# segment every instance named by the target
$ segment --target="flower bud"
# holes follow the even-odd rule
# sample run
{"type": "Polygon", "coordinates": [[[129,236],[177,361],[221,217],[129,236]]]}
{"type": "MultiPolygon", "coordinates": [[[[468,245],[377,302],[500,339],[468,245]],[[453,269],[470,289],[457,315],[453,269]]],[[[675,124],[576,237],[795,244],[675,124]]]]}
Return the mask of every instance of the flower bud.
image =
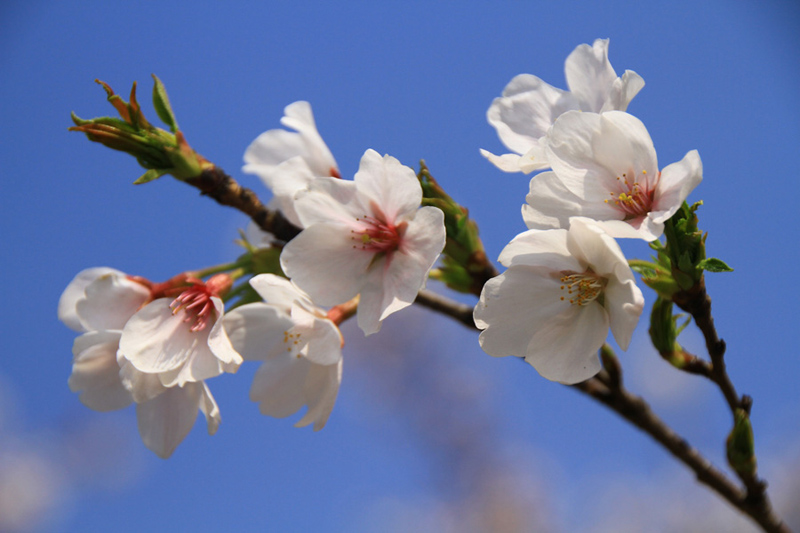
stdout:
{"type": "Polygon", "coordinates": [[[153,92],[153,102],[158,115],[170,128],[171,133],[151,125],[142,112],[136,97],[136,83],[134,82],[130,95],[130,101],[126,102],[104,82],[96,80],[106,90],[108,100],[117,111],[121,118],[106,117],[84,120],[72,113],[72,119],[75,125],[68,130],[82,132],[86,134],[90,141],[98,142],[112,149],[122,151],[134,156],[147,171],[133,183],[138,184],[147,183],[168,173],[181,180],[199,176],[202,171],[214,166],[190,147],[179,130],[163,85],[159,79],[154,75],[155,84],[153,92]]]}

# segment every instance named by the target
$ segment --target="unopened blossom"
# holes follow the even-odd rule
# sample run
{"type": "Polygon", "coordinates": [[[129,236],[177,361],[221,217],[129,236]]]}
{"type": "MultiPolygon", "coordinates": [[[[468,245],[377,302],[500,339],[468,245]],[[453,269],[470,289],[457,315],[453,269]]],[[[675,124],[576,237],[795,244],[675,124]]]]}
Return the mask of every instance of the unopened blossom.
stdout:
{"type": "Polygon", "coordinates": [[[547,379],[568,384],[580,382],[594,376],[602,368],[596,353],[605,341],[610,329],[617,343],[623,350],[627,349],[644,305],[642,293],[635,284],[634,277],[616,241],[589,218],[573,218],[569,229],[529,230],[515,237],[501,253],[499,261],[509,269],[486,283],[474,312],[475,323],[482,332],[479,339],[482,349],[491,356],[521,356],[547,379]]]}
{"type": "Polygon", "coordinates": [[[584,216],[600,221],[607,232],[617,238],[640,238],[651,242],[663,234],[664,222],[674,214],[690,193],[702,181],[702,163],[696,150],[689,151],[681,161],[671,164],[659,171],[655,149],[649,134],[640,120],[625,112],[613,111],[600,114],[572,111],[561,116],[546,137],[544,142],[552,171],[545,172],[531,179],[527,203],[523,208],[523,218],[530,229],[565,228],[572,216],[584,216]]]}
{"type": "Polygon", "coordinates": [[[311,181],[318,177],[339,177],[338,167],[329,149],[317,131],[310,104],[304,101],[298,101],[286,106],[281,123],[295,132],[279,129],[268,130],[253,141],[244,154],[245,165],[242,171],[257,175],[273,193],[272,207],[278,209],[293,223],[299,226],[301,222],[294,209],[294,197],[297,192],[306,188],[311,181]]]}
{"type": "Polygon", "coordinates": [[[343,340],[336,324],[300,290],[287,280],[271,274],[262,274],[250,279],[251,285],[266,302],[243,305],[226,314],[225,325],[233,345],[245,360],[263,361],[254,378],[250,393],[251,400],[259,403],[261,414],[280,418],[292,415],[307,405],[307,411],[295,426],[302,427],[313,423],[314,431],[324,427],[333,408],[341,380],[342,366],[341,349],[343,340]]]}
{"type": "Polygon", "coordinates": [[[294,283],[320,305],[329,306],[340,304],[360,295],[357,318],[359,327],[368,335],[379,331],[382,319],[410,305],[426,282],[428,273],[444,247],[445,241],[444,217],[442,211],[433,207],[420,207],[423,192],[414,172],[389,155],[382,157],[374,150],[366,150],[353,181],[321,177],[310,184],[309,190],[298,195],[295,207],[305,229],[284,248],[281,257],[281,266],[294,283]]]}
{"type": "Polygon", "coordinates": [[[482,154],[500,169],[507,172],[530,172],[550,167],[541,140],[560,115],[571,110],[598,112],[613,110],[625,111],[629,103],[644,86],[643,78],[628,69],[621,77],[617,76],[608,59],[609,40],[605,39],[596,39],[592,46],[585,44],[579,45],[568,57],[565,63],[565,71],[569,92],[556,88],[529,74],[522,74],[514,77],[504,90],[502,96],[494,100],[487,113],[488,122],[496,129],[501,141],[512,153],[498,156],[481,149],[482,154]]]}
{"type": "Polygon", "coordinates": [[[124,358],[119,356],[119,347],[125,325],[152,297],[150,283],[138,278],[133,278],[117,270],[104,267],[83,270],[67,287],[59,302],[59,318],[72,328],[85,333],[77,338],[73,346],[73,368],[68,383],[71,390],[78,393],[80,401],[92,409],[99,411],[118,410],[136,401],[139,431],[145,445],[162,458],[169,457],[194,424],[199,408],[206,416],[209,433],[214,434],[220,422],[219,410],[205,383],[188,383],[181,387],[168,388],[161,383],[158,375],[141,373],[124,358]]]}
{"type": "Polygon", "coordinates": [[[119,356],[127,360],[137,370],[146,374],[156,375],[164,387],[182,386],[191,382],[199,382],[226,372],[235,372],[242,361],[241,356],[233,349],[222,322],[224,306],[219,296],[222,285],[230,285],[225,275],[216,275],[204,283],[195,279],[190,286],[181,289],[177,296],[157,298],[138,311],[125,324],[120,341],[119,356]]]}

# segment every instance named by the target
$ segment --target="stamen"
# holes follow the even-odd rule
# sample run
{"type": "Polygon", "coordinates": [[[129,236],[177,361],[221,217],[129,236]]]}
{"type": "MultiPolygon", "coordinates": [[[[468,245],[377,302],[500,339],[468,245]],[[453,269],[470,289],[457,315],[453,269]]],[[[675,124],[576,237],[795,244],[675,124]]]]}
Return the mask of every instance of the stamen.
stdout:
{"type": "Polygon", "coordinates": [[[354,243],[353,248],[369,251],[376,253],[389,253],[398,249],[401,239],[401,231],[402,227],[387,223],[373,216],[364,215],[355,220],[365,229],[357,230],[351,230],[351,239],[354,243]]]}
{"type": "Polygon", "coordinates": [[[568,300],[570,304],[581,306],[586,305],[595,300],[603,293],[606,283],[606,279],[599,276],[590,270],[588,270],[582,273],[563,272],[559,280],[562,284],[559,289],[567,291],[567,296],[561,296],[561,301],[568,300]]]}
{"type": "Polygon", "coordinates": [[[211,321],[215,310],[209,289],[203,283],[198,283],[186,289],[182,292],[171,302],[170,307],[174,315],[183,310],[185,314],[184,322],[192,324],[189,331],[196,332],[201,331],[206,328],[211,321]]]}

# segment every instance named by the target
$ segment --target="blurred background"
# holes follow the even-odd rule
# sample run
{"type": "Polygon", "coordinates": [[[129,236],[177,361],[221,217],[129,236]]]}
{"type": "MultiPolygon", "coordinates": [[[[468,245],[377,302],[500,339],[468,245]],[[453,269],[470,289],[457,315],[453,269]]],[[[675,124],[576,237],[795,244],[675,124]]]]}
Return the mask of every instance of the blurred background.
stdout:
{"type": "MultiPolygon", "coordinates": [[[[585,396],[539,377],[533,368],[512,359],[492,359],[479,349],[476,333],[423,309],[412,308],[387,319],[381,333],[365,339],[354,323],[345,324],[344,378],[336,407],[324,431],[292,428],[293,421],[264,418],[246,397],[256,364],[210,382],[224,421],[214,438],[200,421],[169,461],[160,460],[143,446],[137,434],[134,409],[99,414],[84,407],[67,388],[74,334],[56,320],[57,297],[76,273],[90,266],[109,266],[160,281],[182,271],[226,262],[240,252],[232,242],[247,220],[168,177],[140,188],[130,184],[142,171],[132,159],[67,132],[70,110],[85,118],[113,114],[95,77],[125,96],[136,79],[145,111],[155,120],[149,100],[152,72],[164,81],[182,129],[195,149],[267,198],[257,178],[240,173],[245,148],[260,132],[278,127],[284,106],[301,99],[311,101],[320,132],[348,178],[367,147],[392,155],[414,168],[423,157],[436,178],[478,221],[490,258],[524,228],[519,211],[530,181],[521,174],[503,174],[479,155],[478,148],[505,153],[484,112],[513,76],[528,72],[564,89],[564,59],[579,44],[610,37],[610,60],[618,73],[634,69],[647,83],[628,110],[646,123],[663,167],[698,148],[706,178],[689,199],[706,201],[699,214],[710,255],[724,259],[736,272],[707,276],[718,331],[728,344],[728,369],[740,393],[751,394],[760,473],[768,479],[774,504],[794,528],[800,528],[800,364],[794,339],[798,324],[792,265],[797,264],[800,132],[800,6],[794,0],[729,0],[652,2],[225,2],[5,1],[0,4],[0,143],[3,302],[0,313],[0,531],[328,531],[332,532],[537,531],[752,531],[753,527],[648,438],[585,396]]],[[[700,378],[681,374],[662,361],[650,346],[644,320],[622,360],[629,389],[644,396],[661,416],[717,465],[724,466],[724,442],[730,418],[720,394],[700,378]]],[[[691,326],[680,339],[689,350],[704,354],[702,339],[691,326]]],[[[624,242],[628,257],[648,257],[644,243],[624,242]]]]}

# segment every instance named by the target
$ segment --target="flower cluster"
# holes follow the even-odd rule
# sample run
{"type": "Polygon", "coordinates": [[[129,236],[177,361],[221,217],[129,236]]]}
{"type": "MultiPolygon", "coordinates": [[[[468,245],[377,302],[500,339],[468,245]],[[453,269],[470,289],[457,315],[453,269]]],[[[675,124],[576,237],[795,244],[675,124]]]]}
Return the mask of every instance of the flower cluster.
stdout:
{"type": "MultiPolygon", "coordinates": [[[[161,457],[169,457],[191,429],[199,411],[205,415],[209,433],[215,433],[222,418],[206,381],[236,371],[245,360],[260,362],[249,395],[265,416],[288,417],[306,408],[296,426],[324,427],[333,409],[342,379],[344,339],[338,325],[353,315],[365,336],[378,333],[384,319],[414,303],[430,276],[466,293],[481,294],[473,315],[481,346],[490,356],[521,356],[548,379],[570,384],[589,379],[601,369],[596,353],[611,332],[621,348],[627,349],[645,302],[616,238],[657,239],[703,176],[697,151],[660,170],[652,140],[642,122],[624,111],[645,82],[632,70],[618,77],[608,61],[608,40],[576,48],[566,61],[567,92],[526,74],[515,77],[489,108],[488,119],[512,154],[484,156],[504,171],[525,173],[550,169],[533,176],[522,216],[529,229],[512,239],[498,259],[508,269],[499,276],[486,258],[476,225],[422,165],[419,175],[393,157],[366,149],[353,180],[343,179],[333,155],[318,132],[310,104],[300,101],[286,106],[281,123],[289,129],[272,129],[258,136],[246,150],[244,172],[254,174],[273,192],[270,207],[294,226],[289,237],[268,234],[251,225],[240,242],[248,251],[234,263],[181,274],[159,284],[106,267],[84,270],[68,285],[59,302],[59,319],[81,334],[74,343],[70,387],[89,408],[106,411],[136,403],[140,434],[145,444],[161,457]],[[440,255],[445,255],[440,268],[431,272],[440,255]]],[[[176,143],[184,157],[202,163],[176,173],[172,162],[153,162],[151,180],[168,172],[210,194],[223,186],[205,182],[222,172],[190,148],[178,129],[163,87],[157,79],[156,106],[175,134],[168,134],[148,124],[133,96],[128,104],[106,86],[111,101],[127,122],[104,118],[80,122],[75,129],[97,137],[113,122],[133,155],[145,149],[129,131],[148,133],[147,143],[176,143]]],[[[252,198],[240,190],[218,201],[234,206],[236,198],[252,198]]],[[[242,211],[269,213],[259,202],[242,211]]]]}
{"type": "Polygon", "coordinates": [[[204,273],[184,273],[160,284],[104,267],[84,270],[68,285],[59,302],[59,319],[82,335],[76,339],[70,388],[93,410],[108,411],[136,403],[140,434],[145,444],[161,457],[169,457],[194,425],[198,409],[206,415],[209,433],[215,433],[222,418],[205,381],[225,373],[234,373],[243,361],[261,361],[249,394],[265,416],[285,417],[307,408],[296,426],[324,427],[334,406],[342,376],[344,339],[337,325],[357,313],[358,324],[367,336],[380,330],[382,320],[413,303],[445,245],[444,215],[438,207],[422,206],[422,188],[414,171],[390,156],[367,150],[352,181],[342,179],[334,158],[317,131],[309,103],[296,102],[286,107],[282,124],[296,131],[277,129],[264,132],[246,149],[244,171],[256,174],[273,193],[272,206],[303,231],[286,245],[250,224],[241,241],[248,251],[237,263],[207,270],[218,273],[203,281],[204,273]],[[241,297],[226,314],[223,301],[241,297]],[[280,261],[268,262],[270,251],[280,251],[280,261]],[[234,287],[235,279],[250,274],[249,281],[234,287]]]}
{"type": "Polygon", "coordinates": [[[527,73],[514,78],[489,108],[488,117],[503,142],[516,153],[497,156],[482,150],[482,154],[502,170],[529,172],[549,168],[553,169],[534,176],[521,214],[529,230],[515,237],[502,251],[499,260],[509,270],[486,283],[473,316],[481,332],[480,345],[490,356],[521,356],[546,378],[571,385],[594,376],[601,368],[597,355],[610,330],[621,349],[627,349],[645,302],[626,260],[614,238],[637,238],[652,242],[663,234],[665,222],[675,214],[702,178],[702,165],[697,151],[690,151],[682,160],[659,170],[653,143],[642,121],[624,111],[645,82],[632,70],[617,78],[607,58],[608,40],[597,40],[592,47],[580,44],[566,60],[566,74],[571,93],[556,89],[527,73]]]}

